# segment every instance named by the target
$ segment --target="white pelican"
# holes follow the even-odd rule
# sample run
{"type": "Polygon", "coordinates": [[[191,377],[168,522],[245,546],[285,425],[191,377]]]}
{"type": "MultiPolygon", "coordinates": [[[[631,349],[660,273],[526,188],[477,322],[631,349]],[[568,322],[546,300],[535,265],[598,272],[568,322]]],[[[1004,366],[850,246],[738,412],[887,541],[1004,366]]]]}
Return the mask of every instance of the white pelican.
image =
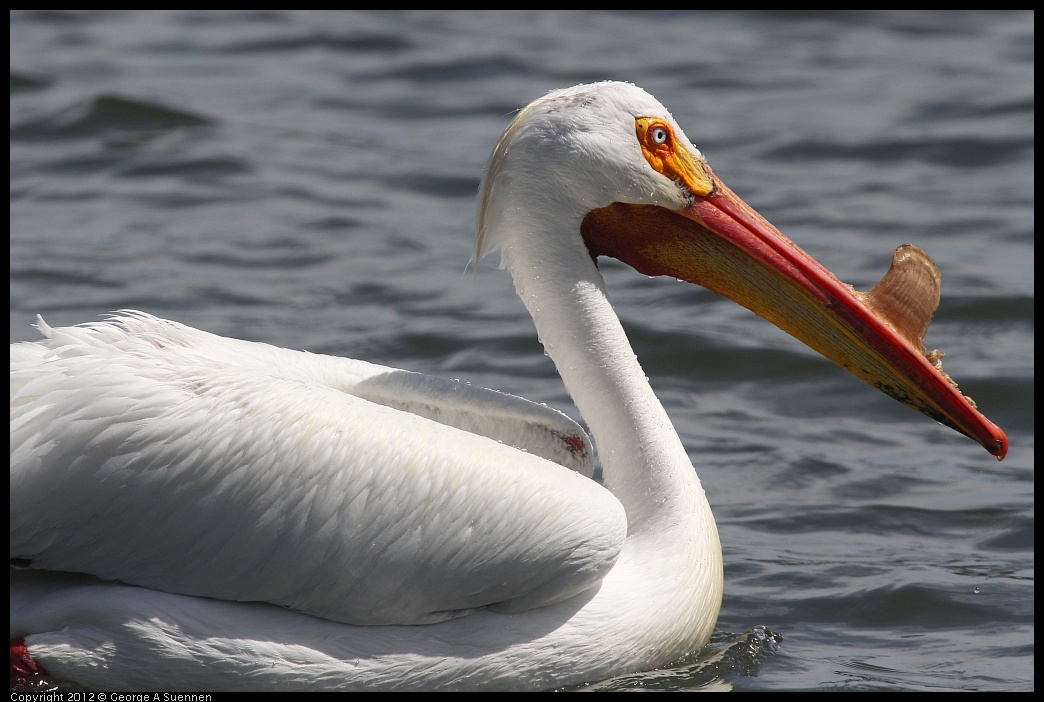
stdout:
{"type": "Polygon", "coordinates": [[[136,312],[73,328],[39,326],[47,340],[11,346],[11,459],[12,655],[51,674],[98,690],[353,689],[545,689],[660,666],[703,646],[715,625],[722,596],[722,554],[712,513],[687,453],[641,369],[607,297],[596,256],[612,255],[648,275],[668,275],[709,287],[749,307],[878,388],[976,440],[1002,458],[1007,438],[961,394],[920,340],[938,302],[938,274],[930,259],[914,247],[899,247],[889,274],[866,295],[841,283],[724,187],[663,105],[635,85],[607,82],[555,91],[525,107],[507,128],[488,161],[477,211],[477,255],[498,248],[546,348],[598,445],[605,487],[589,479],[591,446],[584,432],[564,416],[518,398],[379,366],[223,338],[136,312]]]}

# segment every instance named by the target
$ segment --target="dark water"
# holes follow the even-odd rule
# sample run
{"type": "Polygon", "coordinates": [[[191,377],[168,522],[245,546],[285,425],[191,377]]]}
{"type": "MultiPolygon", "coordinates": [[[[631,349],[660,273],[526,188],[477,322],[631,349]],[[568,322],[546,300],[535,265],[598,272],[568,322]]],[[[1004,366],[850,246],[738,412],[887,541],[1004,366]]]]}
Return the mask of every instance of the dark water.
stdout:
{"type": "Polygon", "coordinates": [[[670,669],[621,678],[602,687],[688,689],[710,684],[744,690],[1028,690],[1033,688],[1033,220],[1034,14],[1025,12],[767,13],[339,13],[269,12],[16,12],[11,15],[11,341],[29,339],[36,312],[55,325],[82,322],[117,308],[139,308],[214,332],[452,376],[573,410],[506,275],[492,259],[465,275],[473,244],[474,197],[482,164],[513,111],[552,88],[605,78],[634,81],[664,101],[725,182],[840,277],[865,290],[885,271],[894,246],[910,241],[930,252],[944,273],[943,301],[927,343],[948,352],[945,368],[1009,435],[1012,453],[1000,464],[977,446],[873,391],[727,300],[671,280],[647,279],[611,261],[603,269],[639,358],[682,435],[715,509],[725,554],[726,595],[713,646],[670,669]]]}

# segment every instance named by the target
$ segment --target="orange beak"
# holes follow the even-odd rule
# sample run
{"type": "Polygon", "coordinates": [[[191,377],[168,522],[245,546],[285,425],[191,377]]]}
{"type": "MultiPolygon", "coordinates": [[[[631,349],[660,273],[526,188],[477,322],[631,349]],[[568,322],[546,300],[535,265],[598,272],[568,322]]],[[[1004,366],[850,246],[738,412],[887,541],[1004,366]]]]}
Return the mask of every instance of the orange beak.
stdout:
{"type": "Polygon", "coordinates": [[[975,405],[942,370],[939,352],[926,353],[922,338],[939,302],[939,273],[933,261],[916,247],[906,245],[896,250],[891,270],[869,293],[860,293],[843,283],[728,189],[703,162],[697,177],[710,187],[694,189],[693,204],[679,211],[651,205],[614,204],[588,213],[581,228],[591,254],[615,257],[647,275],[666,275],[704,286],[743,305],[875,387],[916,410],[974,439],[1000,460],[1008,453],[1007,435],[978,411],[975,405]]]}

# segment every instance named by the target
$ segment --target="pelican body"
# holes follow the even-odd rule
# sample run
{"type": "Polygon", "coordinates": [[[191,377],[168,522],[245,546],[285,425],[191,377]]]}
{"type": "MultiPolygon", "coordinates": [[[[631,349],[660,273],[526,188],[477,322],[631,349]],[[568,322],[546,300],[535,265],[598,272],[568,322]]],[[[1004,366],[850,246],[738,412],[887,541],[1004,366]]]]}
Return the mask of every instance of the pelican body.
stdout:
{"type": "Polygon", "coordinates": [[[584,430],[561,413],[510,395],[376,365],[223,338],[138,312],[121,312],[104,321],[62,329],[38,323],[45,340],[11,346],[11,651],[51,675],[98,690],[357,689],[546,689],[661,666],[705,645],[714,627],[723,597],[722,554],[711,509],[686,450],[648,382],[609,302],[597,257],[615,256],[646,275],[668,275],[711,288],[760,314],[863,379],[1004,457],[1007,438],[961,394],[921,340],[938,302],[940,276],[931,259],[911,245],[897,250],[890,273],[868,294],[846,287],[725,187],[662,104],[633,84],[606,82],[555,91],[523,108],[507,128],[487,162],[479,198],[476,258],[497,249],[599,451],[603,482],[591,479],[594,447],[584,430]]]}

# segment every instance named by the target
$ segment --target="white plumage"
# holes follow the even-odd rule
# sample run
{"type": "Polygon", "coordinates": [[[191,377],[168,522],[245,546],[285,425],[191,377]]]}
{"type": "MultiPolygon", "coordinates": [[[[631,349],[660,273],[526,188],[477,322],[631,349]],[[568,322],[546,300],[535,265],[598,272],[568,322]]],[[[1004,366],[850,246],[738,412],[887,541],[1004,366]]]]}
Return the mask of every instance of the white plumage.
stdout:
{"type": "MultiPolygon", "coordinates": [[[[479,206],[478,249],[498,248],[541,338],[598,444],[605,487],[590,479],[592,446],[582,429],[562,414],[513,396],[361,362],[227,339],[131,311],[103,322],[58,330],[39,323],[46,341],[11,346],[11,555],[33,567],[12,569],[11,632],[52,675],[99,689],[542,689],[662,665],[706,643],[716,620],[722,596],[722,561],[715,521],[689,458],[625,338],[594,260],[602,245],[582,232],[591,212],[619,203],[647,206],[634,216],[684,213],[696,237],[722,229],[696,211],[702,203],[730,198],[663,106],[637,87],[605,82],[552,93],[524,109],[505,132],[489,161],[479,206]]],[[[653,258],[637,232],[622,250],[653,258]]]]}

